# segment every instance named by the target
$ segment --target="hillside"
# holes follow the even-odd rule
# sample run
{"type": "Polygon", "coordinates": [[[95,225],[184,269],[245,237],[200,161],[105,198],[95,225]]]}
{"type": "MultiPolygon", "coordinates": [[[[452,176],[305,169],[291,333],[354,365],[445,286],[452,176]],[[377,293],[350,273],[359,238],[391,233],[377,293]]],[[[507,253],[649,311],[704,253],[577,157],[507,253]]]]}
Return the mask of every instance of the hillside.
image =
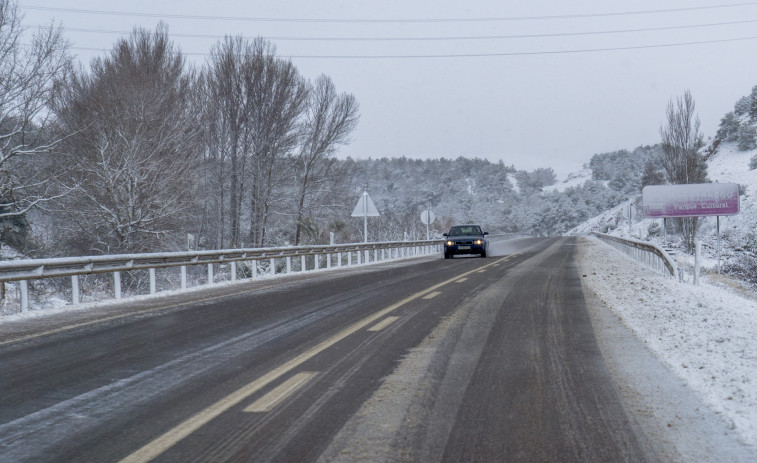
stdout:
{"type": "MultiPolygon", "coordinates": [[[[716,154],[708,161],[709,178],[714,182],[739,184],[743,193],[740,197],[740,215],[721,218],[722,271],[757,285],[757,235],[754,228],[757,223],[757,170],[749,168],[751,160],[757,153],[757,149],[743,151],[739,149],[737,141],[721,143],[716,154]]],[[[678,262],[686,269],[692,265],[692,257],[683,253],[679,237],[670,233],[665,237],[660,219],[648,219],[643,217],[641,205],[641,193],[632,196],[621,204],[594,217],[569,231],[569,234],[582,234],[594,231],[604,232],[615,236],[632,237],[676,248],[678,262]],[[630,204],[634,217],[629,229],[628,208],[630,204]]],[[[699,233],[699,239],[703,244],[704,268],[709,271],[717,271],[717,231],[716,218],[712,217],[705,220],[699,233]]]]}

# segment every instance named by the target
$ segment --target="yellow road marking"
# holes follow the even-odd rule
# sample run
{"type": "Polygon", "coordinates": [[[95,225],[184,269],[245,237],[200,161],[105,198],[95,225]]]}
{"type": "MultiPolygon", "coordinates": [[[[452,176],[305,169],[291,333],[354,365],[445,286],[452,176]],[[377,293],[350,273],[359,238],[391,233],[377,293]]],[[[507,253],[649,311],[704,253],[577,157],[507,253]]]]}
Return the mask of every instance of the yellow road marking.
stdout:
{"type": "Polygon", "coordinates": [[[245,412],[269,412],[279,404],[307,383],[311,378],[317,374],[316,372],[303,372],[295,375],[262,397],[244,409],[245,412]]]}
{"type": "MultiPolygon", "coordinates": [[[[461,276],[456,276],[405,298],[343,329],[333,336],[302,353],[236,391],[214,403],[145,445],[133,453],[121,460],[121,463],[128,463],[149,462],[212,420],[244,400],[251,395],[299,366],[303,363],[345,338],[384,317],[398,308],[461,278],[461,276]]],[[[463,277],[477,271],[472,270],[463,274],[463,277]]],[[[487,264],[484,268],[494,264],[487,264]]]]}
{"type": "Polygon", "coordinates": [[[380,322],[369,328],[368,327],[368,331],[379,331],[383,329],[398,319],[400,317],[392,316],[386,318],[380,322]]]}
{"type": "Polygon", "coordinates": [[[424,296],[423,295],[423,299],[431,299],[441,294],[441,292],[435,291],[436,292],[432,292],[424,296]]]}

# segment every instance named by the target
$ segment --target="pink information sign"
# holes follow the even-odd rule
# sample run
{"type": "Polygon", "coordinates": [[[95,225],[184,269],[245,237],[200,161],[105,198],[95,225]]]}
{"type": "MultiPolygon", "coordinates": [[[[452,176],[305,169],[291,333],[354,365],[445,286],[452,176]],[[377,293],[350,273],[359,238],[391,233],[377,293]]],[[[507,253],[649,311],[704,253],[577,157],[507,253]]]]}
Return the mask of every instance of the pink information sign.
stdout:
{"type": "Polygon", "coordinates": [[[720,216],[735,215],[739,213],[740,207],[738,185],[733,183],[709,183],[705,184],[665,185],[652,185],[644,187],[642,191],[643,197],[643,210],[646,217],[655,218],[705,216],[720,216]]]}

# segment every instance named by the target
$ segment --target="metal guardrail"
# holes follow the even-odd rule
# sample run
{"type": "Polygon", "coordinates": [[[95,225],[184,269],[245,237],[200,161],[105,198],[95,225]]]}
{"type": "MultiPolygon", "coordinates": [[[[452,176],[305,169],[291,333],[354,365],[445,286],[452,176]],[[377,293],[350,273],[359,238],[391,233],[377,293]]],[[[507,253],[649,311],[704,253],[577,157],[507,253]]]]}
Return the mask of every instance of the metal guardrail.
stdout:
{"type": "Polygon", "coordinates": [[[596,232],[592,232],[593,235],[628,255],[635,260],[645,265],[662,274],[671,276],[677,279],[679,278],[677,264],[664,249],[653,243],[632,239],[618,237],[596,232]]]}
{"type": "MultiPolygon", "coordinates": [[[[286,259],[286,274],[292,271],[292,257],[301,257],[300,271],[317,270],[321,269],[321,256],[325,256],[325,268],[353,266],[353,255],[356,255],[357,264],[424,255],[440,251],[441,240],[407,241],[288,247],[281,247],[158,253],[113,255],[4,261],[0,263],[0,283],[15,281],[20,283],[20,301],[22,313],[29,307],[28,280],[62,277],[72,277],[72,304],[80,304],[79,275],[114,273],[114,298],[121,299],[121,272],[140,270],[150,270],[150,294],[155,294],[157,290],[155,270],[159,268],[181,267],[181,289],[187,289],[186,269],[190,265],[208,265],[208,284],[214,284],[214,264],[230,264],[232,282],[237,280],[237,263],[253,261],[270,261],[267,274],[276,275],[276,259],[286,259]],[[343,258],[345,254],[347,258],[345,263],[343,258]]],[[[251,265],[251,278],[258,277],[258,265],[251,265]]]]}

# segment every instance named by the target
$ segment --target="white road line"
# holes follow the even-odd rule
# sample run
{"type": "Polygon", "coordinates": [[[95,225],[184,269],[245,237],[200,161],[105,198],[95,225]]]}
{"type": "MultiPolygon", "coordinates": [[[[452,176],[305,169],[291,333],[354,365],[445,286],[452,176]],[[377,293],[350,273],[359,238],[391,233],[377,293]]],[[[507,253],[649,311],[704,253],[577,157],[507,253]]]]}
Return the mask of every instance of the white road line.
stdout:
{"type": "Polygon", "coordinates": [[[421,299],[431,299],[441,294],[441,292],[437,291],[433,292],[432,292],[422,297],[424,298],[421,299]]]}
{"type": "Polygon", "coordinates": [[[462,283],[468,280],[468,278],[460,278],[456,280],[455,281],[455,282],[460,283],[462,283]]]}
{"type": "Polygon", "coordinates": [[[269,412],[279,404],[298,390],[317,374],[317,372],[302,372],[295,375],[244,409],[245,412],[269,412]]]}

